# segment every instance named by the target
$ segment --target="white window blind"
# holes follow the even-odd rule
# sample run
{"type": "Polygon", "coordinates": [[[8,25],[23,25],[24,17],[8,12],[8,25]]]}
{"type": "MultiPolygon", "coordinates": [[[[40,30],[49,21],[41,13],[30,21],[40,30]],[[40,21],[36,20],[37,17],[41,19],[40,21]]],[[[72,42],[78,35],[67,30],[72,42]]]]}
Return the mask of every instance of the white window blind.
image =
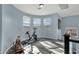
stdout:
{"type": "Polygon", "coordinates": [[[43,24],[46,26],[50,26],[51,24],[52,18],[44,18],[43,20],[43,24]]]}
{"type": "Polygon", "coordinates": [[[40,26],[41,24],[41,19],[39,18],[34,18],[33,21],[33,25],[36,26],[40,26]]]}
{"type": "Polygon", "coordinates": [[[30,26],[31,20],[31,18],[26,16],[23,16],[23,26],[30,26]]]}

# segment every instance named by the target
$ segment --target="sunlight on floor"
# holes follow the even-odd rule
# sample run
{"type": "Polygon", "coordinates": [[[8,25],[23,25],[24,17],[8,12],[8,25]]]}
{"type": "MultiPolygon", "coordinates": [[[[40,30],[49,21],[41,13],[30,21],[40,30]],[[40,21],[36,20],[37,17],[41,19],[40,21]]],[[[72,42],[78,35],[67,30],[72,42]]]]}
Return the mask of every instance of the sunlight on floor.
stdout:
{"type": "MultiPolygon", "coordinates": [[[[43,42],[38,42],[40,43],[47,49],[50,51],[52,51],[51,54],[55,53],[56,54],[63,54],[64,53],[64,49],[59,47],[58,46],[54,44],[49,41],[41,41],[43,42]]],[[[24,50],[25,54],[29,54],[30,51],[32,54],[42,54],[37,46],[33,45],[34,46],[30,45],[27,45],[24,47],[25,51],[24,50]]],[[[56,43],[61,44],[63,45],[64,44],[60,42],[56,42],[56,43]]],[[[39,44],[39,46],[40,46],[40,45],[39,44]]]]}

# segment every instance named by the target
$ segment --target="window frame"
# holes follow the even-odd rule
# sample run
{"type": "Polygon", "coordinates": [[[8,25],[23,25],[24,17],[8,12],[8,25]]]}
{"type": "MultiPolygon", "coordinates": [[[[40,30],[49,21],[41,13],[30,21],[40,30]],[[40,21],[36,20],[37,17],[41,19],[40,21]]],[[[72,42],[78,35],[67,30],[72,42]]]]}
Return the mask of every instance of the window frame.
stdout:
{"type": "Polygon", "coordinates": [[[33,26],[37,26],[37,27],[41,26],[41,18],[33,18],[33,26]],[[37,24],[34,24],[34,20],[35,21],[37,24]],[[38,23],[37,22],[37,20],[39,20],[38,23]]]}
{"type": "Polygon", "coordinates": [[[51,23],[52,22],[52,18],[51,17],[43,18],[43,24],[44,26],[51,26],[53,24],[51,23]],[[48,21],[50,19],[50,21],[48,21]],[[48,19],[48,18],[50,18],[48,19]]]}
{"type": "Polygon", "coordinates": [[[30,27],[31,25],[31,18],[27,16],[23,16],[23,26],[26,27],[30,27]]]}

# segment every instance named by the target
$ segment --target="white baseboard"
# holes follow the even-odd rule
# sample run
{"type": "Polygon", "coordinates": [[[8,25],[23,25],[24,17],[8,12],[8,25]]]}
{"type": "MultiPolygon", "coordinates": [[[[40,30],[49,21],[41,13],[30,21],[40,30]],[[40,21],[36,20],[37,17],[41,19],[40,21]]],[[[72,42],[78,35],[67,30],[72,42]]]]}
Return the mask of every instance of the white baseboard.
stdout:
{"type": "Polygon", "coordinates": [[[6,53],[13,45],[13,44],[7,48],[3,53],[3,54],[7,54],[6,53]]]}

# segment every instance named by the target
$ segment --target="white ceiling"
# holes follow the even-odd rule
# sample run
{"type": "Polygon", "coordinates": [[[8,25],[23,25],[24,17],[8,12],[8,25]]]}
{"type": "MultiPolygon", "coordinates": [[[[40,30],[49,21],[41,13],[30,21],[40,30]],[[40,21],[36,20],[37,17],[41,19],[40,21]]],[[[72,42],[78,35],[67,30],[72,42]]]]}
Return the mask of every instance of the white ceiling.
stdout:
{"type": "Polygon", "coordinates": [[[79,4],[70,4],[69,3],[68,8],[64,9],[62,9],[62,7],[65,8],[67,6],[63,4],[62,5],[54,4],[46,4],[43,6],[45,7],[39,10],[38,7],[39,7],[38,4],[14,4],[15,7],[24,12],[27,13],[34,15],[48,15],[52,14],[57,13],[62,17],[72,16],[75,15],[79,15],[79,4]]]}

